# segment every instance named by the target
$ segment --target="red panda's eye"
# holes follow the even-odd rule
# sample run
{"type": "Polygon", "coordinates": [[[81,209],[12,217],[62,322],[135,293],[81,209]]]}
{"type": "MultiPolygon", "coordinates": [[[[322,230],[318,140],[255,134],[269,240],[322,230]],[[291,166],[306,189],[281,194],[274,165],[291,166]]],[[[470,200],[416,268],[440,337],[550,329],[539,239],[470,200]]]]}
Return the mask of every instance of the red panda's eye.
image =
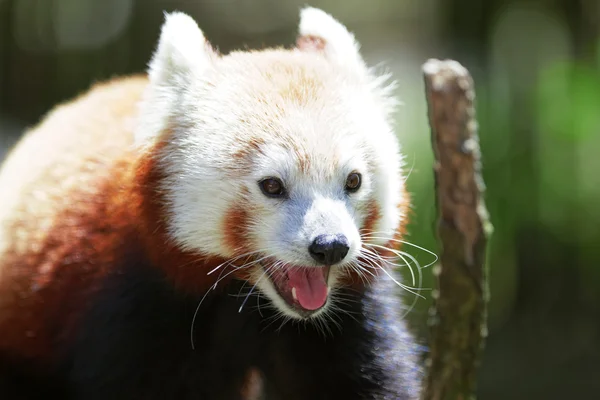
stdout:
{"type": "Polygon", "coordinates": [[[349,174],[346,180],[346,183],[345,187],[346,191],[351,192],[355,192],[360,188],[361,184],[361,175],[358,173],[354,172],[350,174],[349,174]]]}
{"type": "Polygon", "coordinates": [[[274,178],[265,178],[258,183],[263,193],[264,194],[269,197],[280,197],[285,195],[285,190],[283,184],[280,179],[274,178]]]}

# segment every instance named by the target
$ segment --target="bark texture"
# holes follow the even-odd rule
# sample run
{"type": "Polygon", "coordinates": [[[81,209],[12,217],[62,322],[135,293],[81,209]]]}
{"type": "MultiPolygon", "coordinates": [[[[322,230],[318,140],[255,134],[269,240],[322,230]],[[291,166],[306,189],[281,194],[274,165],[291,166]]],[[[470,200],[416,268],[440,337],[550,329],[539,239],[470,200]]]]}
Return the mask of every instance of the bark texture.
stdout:
{"type": "Polygon", "coordinates": [[[480,174],[480,151],[475,114],[473,81],[468,71],[456,61],[429,60],[423,67],[433,150],[435,157],[434,169],[438,215],[437,232],[441,250],[439,264],[433,268],[437,284],[434,293],[434,302],[430,315],[430,352],[427,364],[428,370],[424,383],[423,400],[460,399],[474,399],[477,371],[487,331],[486,324],[486,304],[489,297],[485,256],[487,240],[492,230],[483,199],[484,184],[480,174]]]}

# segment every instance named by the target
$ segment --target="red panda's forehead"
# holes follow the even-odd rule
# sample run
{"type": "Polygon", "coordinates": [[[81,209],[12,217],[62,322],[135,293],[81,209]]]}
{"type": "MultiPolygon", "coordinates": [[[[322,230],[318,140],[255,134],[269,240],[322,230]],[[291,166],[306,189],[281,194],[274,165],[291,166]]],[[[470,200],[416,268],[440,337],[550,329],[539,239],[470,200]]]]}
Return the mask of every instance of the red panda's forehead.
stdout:
{"type": "Polygon", "coordinates": [[[292,50],[273,50],[261,52],[246,52],[234,53],[224,58],[220,70],[219,81],[214,85],[224,106],[222,116],[231,113],[227,121],[229,132],[234,133],[231,156],[240,163],[248,164],[259,160],[278,160],[281,154],[294,163],[298,172],[318,171],[320,177],[326,172],[333,173],[348,159],[359,157],[373,130],[356,124],[356,119],[366,120],[357,114],[372,106],[362,106],[372,101],[368,95],[370,88],[364,77],[356,76],[340,67],[332,64],[320,56],[292,50]]]}
{"type": "Polygon", "coordinates": [[[223,58],[221,64],[217,67],[220,81],[234,82],[232,94],[244,97],[248,96],[253,97],[259,104],[276,103],[280,108],[289,105],[308,105],[319,104],[318,100],[327,100],[337,96],[339,87],[351,82],[353,86],[358,82],[364,81],[367,86],[366,77],[358,76],[354,73],[328,61],[319,55],[293,50],[264,50],[266,51],[235,52],[223,58]]]}
{"type": "Polygon", "coordinates": [[[368,161],[373,150],[366,135],[335,124],[329,125],[325,121],[321,122],[318,118],[313,119],[308,115],[302,118],[281,121],[266,128],[237,142],[231,157],[236,160],[236,175],[239,170],[239,166],[243,164],[248,172],[285,176],[302,177],[320,180],[335,179],[356,169],[366,169],[368,161]]]}
{"type": "Polygon", "coordinates": [[[329,143],[319,143],[317,139],[303,141],[296,137],[294,141],[291,137],[286,143],[280,141],[264,142],[256,153],[249,154],[251,166],[248,170],[257,178],[261,176],[277,176],[289,184],[308,184],[312,187],[327,187],[331,184],[336,185],[354,170],[367,174],[370,170],[363,148],[359,146],[344,146],[344,140],[336,140],[332,137],[329,143]]]}

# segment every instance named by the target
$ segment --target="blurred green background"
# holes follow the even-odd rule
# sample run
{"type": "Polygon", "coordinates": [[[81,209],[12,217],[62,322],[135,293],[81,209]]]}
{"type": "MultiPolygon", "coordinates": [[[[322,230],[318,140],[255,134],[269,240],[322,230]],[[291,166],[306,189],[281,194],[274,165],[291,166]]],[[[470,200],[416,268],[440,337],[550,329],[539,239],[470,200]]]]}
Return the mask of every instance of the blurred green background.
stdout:
{"type": "MultiPolygon", "coordinates": [[[[408,183],[415,203],[408,241],[437,251],[433,233],[434,221],[432,157],[420,65],[428,58],[455,58],[469,68],[475,78],[488,207],[495,229],[489,252],[491,275],[490,333],[480,372],[478,394],[480,399],[581,399],[600,398],[600,236],[600,0],[322,0],[309,3],[333,14],[355,33],[367,61],[372,64],[383,62],[399,82],[398,94],[404,104],[398,112],[397,130],[412,170],[408,183]]],[[[303,0],[0,0],[0,158],[17,139],[25,126],[35,123],[52,105],[86,90],[93,81],[144,70],[157,38],[164,11],[181,10],[193,15],[211,42],[223,52],[236,48],[292,44],[295,39],[299,8],[307,3],[303,0]]],[[[426,322],[430,291],[423,290],[426,300],[419,300],[408,316],[419,337],[427,340],[426,322]]],[[[431,256],[415,248],[405,247],[423,266],[433,261],[431,256]]],[[[431,268],[424,270],[423,288],[432,288],[431,268]]]]}

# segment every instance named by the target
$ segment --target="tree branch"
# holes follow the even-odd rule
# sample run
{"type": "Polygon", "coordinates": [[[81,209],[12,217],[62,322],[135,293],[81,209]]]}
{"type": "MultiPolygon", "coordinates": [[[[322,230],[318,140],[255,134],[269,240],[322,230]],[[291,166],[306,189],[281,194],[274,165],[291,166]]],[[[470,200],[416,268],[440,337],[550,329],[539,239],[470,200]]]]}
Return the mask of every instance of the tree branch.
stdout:
{"type": "Polygon", "coordinates": [[[475,95],[472,78],[467,70],[456,61],[429,60],[423,67],[433,150],[435,155],[434,168],[438,214],[437,234],[441,249],[440,262],[434,269],[437,282],[430,322],[430,352],[427,364],[428,369],[422,400],[455,399],[466,399],[474,397],[477,370],[487,331],[486,322],[486,304],[489,297],[485,261],[486,244],[492,229],[483,200],[484,184],[480,174],[480,150],[473,102],[475,95]]]}

